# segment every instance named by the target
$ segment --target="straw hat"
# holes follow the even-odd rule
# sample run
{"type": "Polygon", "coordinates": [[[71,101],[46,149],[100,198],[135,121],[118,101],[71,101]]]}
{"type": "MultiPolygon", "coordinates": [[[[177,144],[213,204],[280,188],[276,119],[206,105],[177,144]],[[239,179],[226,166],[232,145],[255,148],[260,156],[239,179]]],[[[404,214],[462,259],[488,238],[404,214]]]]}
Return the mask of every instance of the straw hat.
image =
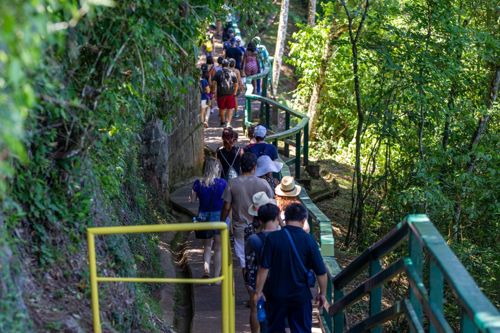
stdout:
{"type": "Polygon", "coordinates": [[[276,161],[272,161],[270,157],[267,155],[262,155],[257,159],[257,163],[256,167],[255,176],[259,177],[265,175],[270,172],[276,172],[274,173],[280,172],[283,166],[283,163],[276,161]]]}
{"type": "Polygon", "coordinates": [[[252,205],[250,205],[248,209],[248,213],[252,216],[256,216],[258,215],[257,210],[258,212],[259,207],[269,203],[275,204],[276,206],[276,200],[269,198],[265,192],[261,191],[254,194],[252,198],[252,205]]]}
{"type": "Polygon", "coordinates": [[[297,196],[300,194],[301,190],[301,186],[295,184],[294,177],[290,176],[287,176],[283,177],[280,183],[275,189],[275,194],[280,196],[293,197],[297,196]]]}

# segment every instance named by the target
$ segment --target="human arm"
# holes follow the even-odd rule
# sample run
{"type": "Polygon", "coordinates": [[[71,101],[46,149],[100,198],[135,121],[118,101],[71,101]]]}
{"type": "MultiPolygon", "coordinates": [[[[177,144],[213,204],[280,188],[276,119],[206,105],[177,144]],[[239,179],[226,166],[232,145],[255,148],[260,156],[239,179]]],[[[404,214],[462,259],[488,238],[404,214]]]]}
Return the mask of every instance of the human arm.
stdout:
{"type": "Polygon", "coordinates": [[[260,267],[257,273],[256,282],[256,289],[253,297],[255,304],[263,295],[265,300],[265,297],[263,294],[263,288],[269,272],[269,268],[260,267]]]}
{"type": "Polygon", "coordinates": [[[316,301],[318,302],[318,307],[321,308],[326,304],[328,304],[326,297],[327,284],[328,280],[327,273],[323,273],[325,274],[317,275],[317,279],[319,287],[319,292],[316,297],[316,301]]]}
{"type": "Polygon", "coordinates": [[[190,203],[195,202],[197,199],[197,193],[193,190],[192,189],[191,194],[188,199],[190,203]]]}
{"type": "Polygon", "coordinates": [[[225,200],[221,213],[221,221],[225,221],[228,216],[230,211],[231,211],[231,203],[226,201],[225,200]]]}

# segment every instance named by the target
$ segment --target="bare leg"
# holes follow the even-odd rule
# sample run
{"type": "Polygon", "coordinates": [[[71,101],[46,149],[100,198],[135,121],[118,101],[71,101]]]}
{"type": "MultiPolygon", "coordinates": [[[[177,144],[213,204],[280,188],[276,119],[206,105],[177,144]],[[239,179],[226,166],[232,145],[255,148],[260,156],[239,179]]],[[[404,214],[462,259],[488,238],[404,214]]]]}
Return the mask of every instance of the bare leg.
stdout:
{"type": "Polygon", "coordinates": [[[220,276],[221,272],[221,236],[219,235],[215,235],[214,238],[214,242],[213,246],[214,252],[214,277],[216,277],[220,276]]]}
{"type": "Polygon", "coordinates": [[[225,117],[226,109],[219,109],[219,114],[221,125],[225,122],[225,117]]]}
{"type": "Polygon", "coordinates": [[[234,109],[228,109],[226,113],[227,125],[230,126],[231,126],[231,122],[233,117],[233,113],[234,109]]]}
{"type": "Polygon", "coordinates": [[[251,297],[250,302],[250,322],[251,332],[254,333],[259,333],[260,331],[260,325],[257,319],[257,307],[255,302],[254,302],[251,297]]]}
{"type": "Polygon", "coordinates": [[[203,255],[204,261],[204,275],[209,275],[210,271],[211,252],[212,244],[212,238],[208,239],[204,239],[203,241],[204,251],[203,255]]]}

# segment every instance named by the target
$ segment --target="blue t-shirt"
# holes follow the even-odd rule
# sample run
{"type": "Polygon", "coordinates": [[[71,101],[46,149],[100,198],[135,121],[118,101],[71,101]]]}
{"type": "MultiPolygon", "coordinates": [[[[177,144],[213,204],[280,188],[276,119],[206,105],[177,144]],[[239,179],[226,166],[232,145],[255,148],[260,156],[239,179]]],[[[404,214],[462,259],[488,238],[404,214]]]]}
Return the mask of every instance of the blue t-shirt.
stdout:
{"type": "Polygon", "coordinates": [[[202,79],[200,80],[201,94],[201,100],[207,100],[208,102],[209,98],[208,93],[204,92],[206,91],[206,87],[210,85],[206,79],[202,79]]]}
{"type": "Polygon", "coordinates": [[[243,54],[241,51],[242,50],[238,47],[229,47],[226,51],[226,58],[231,58],[235,59],[235,66],[237,69],[241,69],[241,65],[243,54]]]}
{"type": "Polygon", "coordinates": [[[248,145],[245,149],[245,152],[250,152],[254,153],[257,157],[257,158],[263,155],[267,155],[268,156],[273,160],[274,160],[278,159],[278,154],[277,149],[274,145],[263,142],[252,144],[248,145]]]}
{"type": "Polygon", "coordinates": [[[223,204],[222,195],[228,183],[223,179],[219,178],[215,178],[213,185],[206,187],[200,180],[196,180],[193,185],[193,190],[197,195],[199,199],[199,212],[217,212],[222,210],[223,204]]]}
{"type": "MultiPolygon", "coordinates": [[[[261,266],[269,269],[269,275],[265,283],[264,292],[266,298],[273,301],[300,304],[309,301],[312,297],[310,290],[307,283],[307,275],[300,265],[284,230],[280,230],[269,234],[266,238],[262,255],[261,266]]],[[[314,271],[316,275],[321,275],[326,273],[326,269],[317,244],[313,237],[305,232],[302,228],[293,226],[284,226],[289,233],[306,268],[314,271]]]]}

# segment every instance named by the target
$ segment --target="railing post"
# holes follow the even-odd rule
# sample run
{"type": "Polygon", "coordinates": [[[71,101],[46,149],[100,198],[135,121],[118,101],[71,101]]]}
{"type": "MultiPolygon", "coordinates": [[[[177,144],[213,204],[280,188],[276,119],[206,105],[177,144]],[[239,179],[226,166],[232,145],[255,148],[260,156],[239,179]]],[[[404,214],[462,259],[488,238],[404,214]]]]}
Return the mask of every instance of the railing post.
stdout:
{"type": "Polygon", "coordinates": [[[251,104],[251,100],[249,97],[245,97],[245,110],[246,120],[249,124],[252,120],[252,113],[251,104]]]}
{"type": "MultiPolygon", "coordinates": [[[[381,311],[382,293],[382,287],[377,287],[370,291],[369,313],[370,317],[375,315],[381,311]]],[[[370,260],[369,271],[369,277],[373,276],[377,273],[381,271],[381,266],[380,262],[377,258],[376,260],[370,260]]],[[[377,326],[370,330],[371,333],[378,333],[382,332],[381,327],[377,326]]]]}
{"type": "MultiPolygon", "coordinates": [[[[430,287],[430,303],[434,305],[436,310],[443,313],[443,275],[440,269],[435,260],[431,258],[430,261],[429,285],[430,287]]],[[[430,323],[430,328],[429,332],[434,333],[438,332],[435,326],[430,323]]]]}
{"type": "Polygon", "coordinates": [[[464,311],[462,314],[461,320],[460,323],[460,332],[463,333],[474,333],[478,332],[478,331],[473,321],[469,318],[468,314],[464,311]]]}
{"type": "Polygon", "coordinates": [[[98,291],[97,272],[96,262],[95,243],[95,237],[93,233],[87,231],[88,248],[89,258],[89,273],[90,277],[91,297],[93,324],[94,333],[102,333],[101,327],[99,305],[98,291]]]}
{"type": "MultiPolygon", "coordinates": [[[[290,114],[289,112],[285,110],[285,131],[290,129],[290,114]]],[[[285,139],[284,150],[284,156],[289,157],[289,145],[286,140],[288,139],[285,139]]]]}
{"type": "MultiPolygon", "coordinates": [[[[341,309],[335,314],[333,318],[334,322],[334,333],[343,333],[344,331],[344,314],[343,309],[341,309]]],[[[337,288],[334,284],[334,302],[337,302],[344,297],[344,293],[341,289],[337,289],[337,288]]]]}
{"type": "Polygon", "coordinates": [[[262,78],[262,87],[261,96],[266,97],[267,97],[268,78],[269,74],[262,78]]]}
{"type": "MultiPolygon", "coordinates": [[[[422,281],[423,259],[423,250],[416,235],[410,230],[409,241],[409,254],[417,275],[422,281]]],[[[415,313],[421,325],[423,326],[423,315],[422,306],[419,301],[412,289],[410,287],[409,291],[409,295],[410,301],[415,311],[415,313]]]]}
{"type": "MultiPolygon", "coordinates": [[[[332,291],[333,284],[332,280],[329,276],[327,282],[326,301],[327,299],[328,304],[333,304],[332,300],[333,290],[332,291]]],[[[329,314],[326,312],[323,317],[325,318],[325,321],[329,332],[333,333],[333,321],[329,314]]]]}
{"type": "Polygon", "coordinates": [[[299,131],[296,135],[296,140],[295,164],[295,179],[300,179],[301,156],[301,131],[299,131]]]}
{"type": "Polygon", "coordinates": [[[304,128],[304,143],[303,162],[304,166],[307,166],[308,164],[308,160],[309,146],[308,148],[309,140],[309,122],[304,128]]]}
{"type": "Polygon", "coordinates": [[[264,106],[265,114],[265,125],[267,129],[269,129],[271,128],[270,123],[270,106],[268,102],[265,102],[264,106]]]}
{"type": "Polygon", "coordinates": [[[229,253],[228,228],[221,230],[221,246],[222,252],[221,256],[222,266],[222,274],[223,278],[221,288],[222,313],[221,320],[221,327],[223,333],[230,333],[231,319],[232,315],[231,306],[231,302],[230,298],[231,296],[232,280],[228,280],[230,279],[229,253]]]}

